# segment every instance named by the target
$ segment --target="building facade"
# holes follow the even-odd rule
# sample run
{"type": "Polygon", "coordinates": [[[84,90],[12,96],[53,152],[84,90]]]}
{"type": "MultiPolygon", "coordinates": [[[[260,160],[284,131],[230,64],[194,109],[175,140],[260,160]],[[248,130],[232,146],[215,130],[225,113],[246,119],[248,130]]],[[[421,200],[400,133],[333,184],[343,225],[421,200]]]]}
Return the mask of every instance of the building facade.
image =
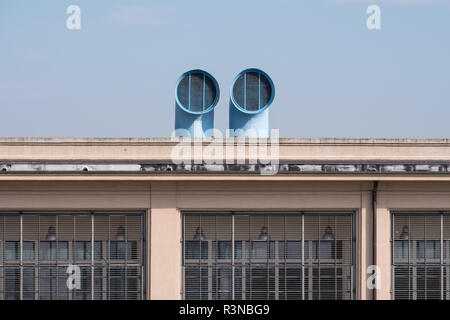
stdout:
{"type": "Polygon", "coordinates": [[[181,164],[174,161],[174,150],[184,139],[111,139],[1,138],[0,143],[0,299],[364,299],[450,299],[450,140],[443,139],[280,139],[276,149],[269,148],[269,158],[278,158],[276,174],[260,174],[265,165],[251,160],[253,140],[228,139],[228,149],[218,144],[224,155],[231,155],[237,160],[218,162],[211,167],[204,164],[204,149],[218,140],[201,138],[189,151],[194,162],[181,164]],[[377,287],[373,289],[371,266],[377,266],[377,287]],[[244,159],[238,159],[239,149],[246,151],[244,159]]]}

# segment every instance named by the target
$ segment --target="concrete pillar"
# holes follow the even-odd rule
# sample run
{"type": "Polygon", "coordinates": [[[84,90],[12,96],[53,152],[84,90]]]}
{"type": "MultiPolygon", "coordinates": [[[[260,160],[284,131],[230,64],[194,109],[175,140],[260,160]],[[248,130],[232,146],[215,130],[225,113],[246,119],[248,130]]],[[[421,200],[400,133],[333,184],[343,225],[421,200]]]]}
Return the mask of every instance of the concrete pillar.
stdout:
{"type": "Polygon", "coordinates": [[[379,203],[380,205],[377,210],[377,264],[380,269],[380,287],[377,291],[377,300],[391,300],[391,245],[390,241],[391,233],[391,223],[390,212],[388,208],[384,208],[381,200],[379,203]]]}
{"type": "Polygon", "coordinates": [[[151,254],[150,265],[150,298],[159,300],[162,299],[181,299],[181,215],[176,206],[176,182],[156,182],[152,183],[151,196],[151,221],[150,250],[151,254]]]}

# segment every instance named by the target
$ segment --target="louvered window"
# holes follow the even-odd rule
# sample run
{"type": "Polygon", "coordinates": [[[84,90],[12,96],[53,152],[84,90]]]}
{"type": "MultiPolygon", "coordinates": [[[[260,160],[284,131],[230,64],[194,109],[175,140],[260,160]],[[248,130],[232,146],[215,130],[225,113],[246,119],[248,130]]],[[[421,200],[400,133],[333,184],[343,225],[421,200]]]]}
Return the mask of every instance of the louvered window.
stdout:
{"type": "Polygon", "coordinates": [[[393,262],[392,273],[393,299],[450,299],[450,214],[445,212],[412,213],[402,212],[394,212],[392,216],[392,258],[393,262]]]}
{"type": "Polygon", "coordinates": [[[222,213],[218,214],[196,213],[183,213],[183,295],[185,299],[348,299],[352,299],[354,292],[354,271],[353,214],[337,212],[329,213],[276,213],[272,214],[252,213],[222,213]]]}
{"type": "Polygon", "coordinates": [[[143,234],[143,215],[139,213],[115,213],[88,212],[84,213],[0,213],[0,299],[42,299],[46,300],[61,299],[65,300],[116,299],[142,299],[144,295],[143,273],[144,269],[143,251],[145,246],[143,234]],[[79,267],[80,287],[70,286],[69,277],[76,274],[70,271],[71,266],[79,267]]]}

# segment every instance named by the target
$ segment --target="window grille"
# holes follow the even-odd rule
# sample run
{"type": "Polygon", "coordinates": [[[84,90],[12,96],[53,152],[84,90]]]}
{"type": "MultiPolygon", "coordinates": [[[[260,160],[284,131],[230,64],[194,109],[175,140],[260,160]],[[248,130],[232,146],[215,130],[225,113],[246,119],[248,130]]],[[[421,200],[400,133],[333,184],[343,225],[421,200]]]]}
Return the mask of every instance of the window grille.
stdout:
{"type": "Polygon", "coordinates": [[[144,298],[144,244],[143,213],[115,213],[87,212],[85,213],[0,213],[0,299],[29,300],[91,300],[128,299],[135,300],[144,298]],[[80,288],[70,288],[68,284],[69,275],[68,270],[71,265],[79,267],[80,274],[80,288]]]}
{"type": "Polygon", "coordinates": [[[232,91],[232,96],[237,107],[249,112],[256,112],[263,109],[269,105],[274,96],[273,86],[267,75],[259,70],[250,70],[240,73],[234,83],[232,91]]]}
{"type": "Polygon", "coordinates": [[[392,290],[394,299],[407,299],[411,300],[422,299],[450,299],[450,214],[445,212],[393,212],[392,217],[392,237],[391,241],[392,251],[392,290]]]}
{"type": "Polygon", "coordinates": [[[181,79],[177,88],[177,98],[181,107],[192,113],[205,113],[211,110],[217,101],[219,93],[218,90],[218,86],[214,79],[208,74],[199,70],[195,70],[188,73],[181,79]]]}
{"type": "Polygon", "coordinates": [[[287,299],[352,299],[354,294],[354,261],[353,214],[337,212],[327,213],[276,213],[272,214],[254,213],[183,213],[183,298],[188,299],[244,299],[282,300],[287,299]]]}

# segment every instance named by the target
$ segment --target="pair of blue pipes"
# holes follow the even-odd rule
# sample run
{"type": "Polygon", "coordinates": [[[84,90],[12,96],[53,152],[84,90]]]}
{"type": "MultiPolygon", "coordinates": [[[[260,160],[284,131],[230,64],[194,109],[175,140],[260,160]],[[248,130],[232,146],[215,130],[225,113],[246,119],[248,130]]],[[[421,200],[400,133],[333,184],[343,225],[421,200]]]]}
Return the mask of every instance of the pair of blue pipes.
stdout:
{"type": "MultiPolygon", "coordinates": [[[[252,68],[245,70],[238,74],[234,80],[230,91],[229,120],[230,137],[245,138],[267,138],[269,134],[269,107],[273,101],[275,93],[273,82],[267,74],[260,70],[252,68]]],[[[198,138],[214,136],[214,109],[219,100],[220,92],[218,83],[210,74],[202,70],[192,70],[183,74],[178,80],[175,95],[176,100],[175,107],[175,136],[198,138]]]]}

